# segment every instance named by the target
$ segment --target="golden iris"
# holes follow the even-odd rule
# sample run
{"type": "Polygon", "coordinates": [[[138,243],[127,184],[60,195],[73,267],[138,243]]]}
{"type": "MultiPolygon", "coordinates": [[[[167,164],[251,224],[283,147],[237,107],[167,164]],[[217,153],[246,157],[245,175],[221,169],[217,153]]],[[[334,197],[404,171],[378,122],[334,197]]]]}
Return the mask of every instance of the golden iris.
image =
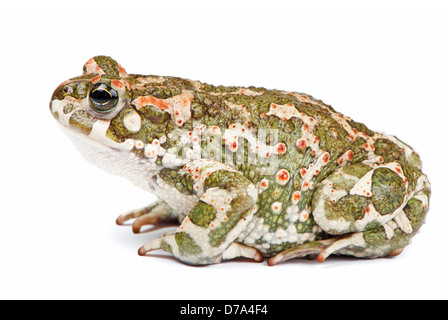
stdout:
{"type": "Polygon", "coordinates": [[[113,110],[117,106],[119,99],[118,93],[114,89],[107,85],[103,83],[97,83],[91,87],[89,96],[90,104],[93,110],[99,113],[107,113],[113,110]]]}

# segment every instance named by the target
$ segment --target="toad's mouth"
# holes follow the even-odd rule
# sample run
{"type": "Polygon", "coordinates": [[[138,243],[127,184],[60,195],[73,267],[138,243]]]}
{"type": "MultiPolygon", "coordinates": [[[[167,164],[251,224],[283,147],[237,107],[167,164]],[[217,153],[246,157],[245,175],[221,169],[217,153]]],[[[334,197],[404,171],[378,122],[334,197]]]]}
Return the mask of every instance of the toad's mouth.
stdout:
{"type": "Polygon", "coordinates": [[[133,149],[135,143],[133,139],[127,139],[121,143],[116,142],[107,137],[106,134],[110,124],[110,121],[98,120],[93,124],[91,132],[88,134],[71,127],[70,125],[66,125],[58,121],[58,123],[63,132],[68,136],[79,150],[82,151],[87,148],[89,150],[96,149],[94,150],[112,151],[110,150],[128,152],[133,149]]]}
{"type": "Polygon", "coordinates": [[[94,144],[90,147],[113,149],[123,151],[129,151],[133,149],[135,143],[133,139],[127,139],[123,142],[118,142],[113,140],[107,136],[107,132],[110,126],[111,120],[95,119],[85,111],[82,103],[75,99],[69,99],[67,98],[63,100],[53,100],[50,104],[50,109],[52,114],[56,119],[58,123],[65,133],[74,141],[75,145],[78,145],[78,141],[82,141],[83,144],[94,144]]]}

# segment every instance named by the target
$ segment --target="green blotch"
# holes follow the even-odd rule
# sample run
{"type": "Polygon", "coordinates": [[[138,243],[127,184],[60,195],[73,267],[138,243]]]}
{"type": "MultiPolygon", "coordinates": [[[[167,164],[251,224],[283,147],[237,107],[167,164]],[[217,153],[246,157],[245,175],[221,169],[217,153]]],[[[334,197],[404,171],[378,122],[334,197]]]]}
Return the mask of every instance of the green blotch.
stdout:
{"type": "MultiPolygon", "coordinates": [[[[315,129],[314,134],[320,138],[319,146],[320,148],[329,152],[330,156],[341,155],[347,150],[348,133],[334,120],[329,117],[318,124],[315,129]]],[[[330,159],[331,163],[334,159],[330,159]]]]}
{"type": "Polygon", "coordinates": [[[141,116],[147,119],[152,123],[155,124],[159,124],[170,121],[171,118],[170,114],[164,111],[151,106],[146,106],[139,109],[138,112],[141,116]]]}
{"type": "Polygon", "coordinates": [[[377,168],[372,175],[372,202],[375,208],[381,215],[385,215],[393,213],[402,203],[405,195],[406,188],[401,178],[393,171],[387,168],[377,168]]]}
{"type": "Polygon", "coordinates": [[[382,157],[385,163],[399,161],[405,161],[405,154],[404,152],[398,145],[391,141],[386,139],[377,139],[374,145],[375,149],[375,154],[382,157]]]}
{"type": "Polygon", "coordinates": [[[208,227],[212,220],[213,221],[216,217],[216,210],[210,205],[204,202],[200,201],[199,201],[192,210],[189,215],[191,222],[196,225],[200,227],[204,228],[208,227]]]}
{"type": "MultiPolygon", "coordinates": [[[[233,229],[240,219],[244,219],[241,215],[237,214],[227,213],[229,217],[226,221],[221,223],[218,227],[210,231],[209,236],[209,242],[211,246],[216,247],[217,247],[223,243],[226,239],[228,233],[233,229]]],[[[246,210],[248,211],[244,212],[243,216],[247,215],[252,210],[246,210]]]]}
{"type": "Polygon", "coordinates": [[[109,77],[116,78],[118,79],[119,77],[118,63],[114,60],[111,58],[107,56],[97,56],[93,58],[98,65],[109,77]]]}
{"type": "Polygon", "coordinates": [[[194,182],[189,174],[181,174],[175,169],[164,168],[159,172],[159,176],[168,184],[172,187],[176,189],[183,194],[190,195],[194,193],[193,188],[194,182]]]}
{"type": "Polygon", "coordinates": [[[128,114],[135,111],[129,107],[125,107],[112,119],[110,125],[106,134],[115,141],[119,143],[123,142],[127,139],[133,139],[136,137],[136,133],[130,131],[124,126],[123,121],[124,117],[128,114]]]}
{"type": "Polygon", "coordinates": [[[378,256],[387,256],[391,254],[394,250],[401,249],[407,246],[409,242],[413,235],[408,235],[399,228],[395,228],[392,238],[388,239],[385,231],[383,227],[380,227],[375,229],[367,231],[363,233],[363,237],[368,247],[373,248],[380,248],[381,252],[378,256]]]}
{"type": "Polygon", "coordinates": [[[198,244],[185,232],[177,232],[175,235],[175,240],[179,250],[180,254],[184,256],[193,255],[197,255],[203,252],[202,251],[202,250],[198,244]]]}
{"type": "Polygon", "coordinates": [[[350,195],[343,197],[334,203],[330,202],[326,202],[326,207],[327,211],[326,215],[328,219],[333,220],[338,220],[342,217],[344,220],[352,222],[363,218],[365,214],[366,209],[371,202],[369,198],[357,195],[350,195]]]}
{"type": "Polygon", "coordinates": [[[420,200],[418,200],[414,198],[413,198],[408,201],[407,205],[403,209],[407,218],[408,218],[411,223],[414,232],[418,230],[422,225],[424,221],[425,215],[425,209],[420,200]]]}
{"type": "Polygon", "coordinates": [[[70,127],[77,131],[79,131],[87,135],[91,132],[94,123],[95,123],[96,119],[91,116],[86,112],[82,110],[76,110],[71,116],[69,122],[70,127]]]}
{"type": "Polygon", "coordinates": [[[363,237],[365,241],[369,246],[374,248],[379,247],[385,244],[388,240],[384,228],[380,227],[382,228],[377,228],[366,231],[363,233],[363,237]]]}
{"type": "Polygon", "coordinates": [[[232,191],[238,188],[239,189],[244,190],[249,185],[249,181],[239,172],[235,172],[224,170],[217,170],[219,171],[212,172],[208,178],[204,182],[204,187],[209,188],[218,187],[227,190],[232,191]]]}
{"type": "Polygon", "coordinates": [[[408,188],[411,190],[415,190],[416,185],[418,179],[422,174],[421,170],[416,167],[411,165],[401,164],[401,167],[403,171],[404,176],[408,179],[408,188]]]}
{"type": "Polygon", "coordinates": [[[343,168],[342,171],[347,174],[354,176],[358,178],[361,178],[370,171],[374,169],[373,168],[367,165],[361,163],[357,163],[357,164],[350,165],[343,168]]]}
{"type": "Polygon", "coordinates": [[[162,240],[161,245],[161,249],[162,249],[172,254],[173,254],[172,247],[164,240],[162,240]]]}

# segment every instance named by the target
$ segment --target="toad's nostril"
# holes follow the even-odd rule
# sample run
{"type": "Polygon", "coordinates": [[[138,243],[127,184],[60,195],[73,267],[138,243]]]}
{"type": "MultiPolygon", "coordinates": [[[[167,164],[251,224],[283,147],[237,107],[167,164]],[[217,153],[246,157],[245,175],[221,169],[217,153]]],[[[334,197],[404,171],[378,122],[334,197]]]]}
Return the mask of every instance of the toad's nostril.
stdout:
{"type": "Polygon", "coordinates": [[[54,91],[50,101],[50,110],[56,118],[57,114],[56,112],[55,114],[52,106],[54,100],[63,100],[65,97],[66,96],[71,93],[72,89],[72,88],[65,83],[63,83],[57,87],[55,91],[54,91]]]}
{"type": "Polygon", "coordinates": [[[61,85],[58,89],[62,91],[62,93],[66,95],[71,94],[72,94],[74,90],[72,86],[66,84],[62,84],[64,85],[61,85]]]}
{"type": "Polygon", "coordinates": [[[61,84],[61,85],[57,87],[55,91],[53,93],[51,100],[52,101],[56,99],[60,100],[64,99],[64,98],[69,92],[69,87],[63,84],[61,84]]]}

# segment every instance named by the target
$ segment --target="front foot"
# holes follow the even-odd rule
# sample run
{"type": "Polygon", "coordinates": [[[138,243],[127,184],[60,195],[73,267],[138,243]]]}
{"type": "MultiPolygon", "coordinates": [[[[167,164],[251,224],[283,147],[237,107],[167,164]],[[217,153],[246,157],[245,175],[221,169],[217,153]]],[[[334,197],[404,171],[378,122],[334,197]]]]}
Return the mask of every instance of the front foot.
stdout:
{"type": "Polygon", "coordinates": [[[164,202],[158,199],[155,203],[146,207],[139,209],[132,210],[123,214],[119,216],[116,220],[117,225],[124,225],[125,222],[130,220],[135,219],[132,225],[132,231],[135,233],[140,233],[142,227],[146,225],[158,225],[173,222],[178,222],[178,218],[171,208],[164,202]]]}
{"type": "MultiPolygon", "coordinates": [[[[246,246],[242,244],[234,242],[222,253],[219,260],[214,261],[211,263],[218,263],[222,260],[230,260],[238,258],[246,258],[253,261],[258,262],[262,262],[264,258],[260,251],[254,248],[246,246]]],[[[175,234],[169,234],[159,238],[155,239],[147,243],[143,246],[139,248],[138,253],[141,256],[145,256],[149,252],[156,250],[163,249],[173,254],[173,247],[175,236],[175,234]]],[[[197,264],[195,263],[191,263],[183,261],[190,264],[197,264]]],[[[176,249],[177,254],[178,249],[176,249]]]]}

